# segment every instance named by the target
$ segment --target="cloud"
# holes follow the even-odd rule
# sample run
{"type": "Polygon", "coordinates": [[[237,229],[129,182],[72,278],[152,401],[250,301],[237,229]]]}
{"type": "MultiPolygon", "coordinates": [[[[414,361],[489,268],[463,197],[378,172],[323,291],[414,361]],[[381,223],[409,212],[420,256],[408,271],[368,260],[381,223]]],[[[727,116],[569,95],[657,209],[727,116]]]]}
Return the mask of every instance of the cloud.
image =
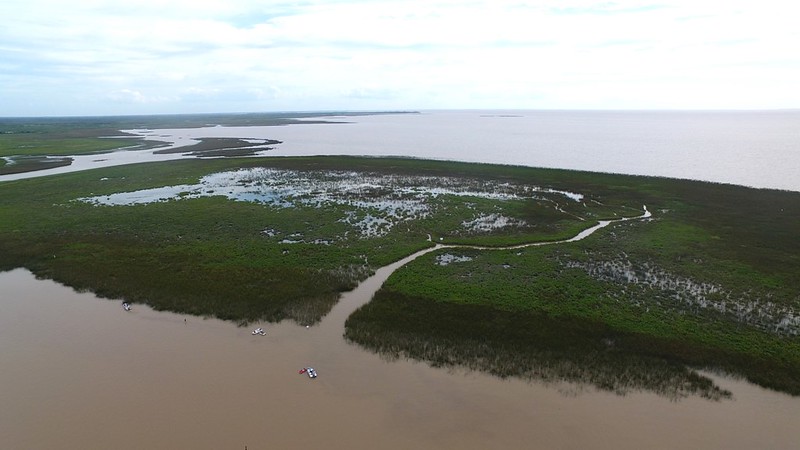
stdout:
{"type": "Polygon", "coordinates": [[[174,97],[146,95],[136,90],[128,89],[122,89],[115,91],[108,94],[108,99],[112,101],[126,103],[148,104],[153,103],[163,103],[173,101],[177,99],[174,97]]]}
{"type": "Polygon", "coordinates": [[[392,89],[367,87],[359,87],[347,90],[343,93],[347,97],[357,99],[384,100],[394,98],[398,97],[398,92],[392,89]]]}
{"type": "Polygon", "coordinates": [[[133,104],[137,111],[168,112],[266,109],[500,108],[665,107],[797,107],[800,97],[791,80],[800,78],[800,57],[794,48],[800,37],[783,3],[732,0],[721,10],[715,2],[669,0],[654,2],[573,0],[530,2],[511,0],[413,0],[199,1],[195,0],[118,2],[113,1],[7,0],[0,4],[0,15],[13,18],[0,27],[0,115],[13,115],[22,109],[43,114],[82,113],[74,99],[81,99],[87,114],[125,114],[133,104]]]}

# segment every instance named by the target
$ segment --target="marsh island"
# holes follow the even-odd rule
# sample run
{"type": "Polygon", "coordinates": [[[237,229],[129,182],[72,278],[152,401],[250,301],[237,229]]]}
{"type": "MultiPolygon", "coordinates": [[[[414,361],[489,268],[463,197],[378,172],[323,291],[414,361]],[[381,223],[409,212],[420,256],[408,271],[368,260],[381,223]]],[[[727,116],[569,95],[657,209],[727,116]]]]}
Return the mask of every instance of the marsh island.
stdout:
{"type": "Polygon", "coordinates": [[[696,370],[710,370],[741,376],[760,385],[795,395],[800,394],[800,293],[799,194],[703,182],[535,168],[395,158],[323,157],[237,157],[247,148],[280,142],[206,141],[194,151],[228,158],[196,159],[130,165],[3,183],[0,192],[0,270],[25,267],[37,275],[106,297],[146,304],[157,309],[219,318],[243,325],[257,321],[290,321],[313,327],[333,308],[342,292],[350,290],[380,267],[436,244],[445,244],[394,272],[373,300],[350,316],[343,331],[348,340],[390,358],[415,358],[436,366],[464,367],[501,376],[547,381],[568,380],[623,394],[643,389],[673,398],[694,394],[717,400],[731,396],[696,370]],[[643,219],[613,222],[586,239],[554,245],[518,247],[523,244],[565,241],[602,220],[638,217],[645,206],[652,215],[643,219]]]}

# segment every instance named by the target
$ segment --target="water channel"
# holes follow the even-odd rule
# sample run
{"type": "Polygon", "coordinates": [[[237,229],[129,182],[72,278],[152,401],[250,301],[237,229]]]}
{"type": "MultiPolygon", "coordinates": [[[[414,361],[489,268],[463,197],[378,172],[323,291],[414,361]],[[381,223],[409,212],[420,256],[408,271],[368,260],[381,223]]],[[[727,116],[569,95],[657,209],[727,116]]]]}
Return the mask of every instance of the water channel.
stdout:
{"type": "Polygon", "coordinates": [[[800,400],[740,381],[708,374],[723,388],[732,391],[735,398],[717,402],[691,397],[675,402],[646,392],[621,396],[574,384],[545,384],[500,379],[479,373],[429,368],[426,364],[406,360],[386,361],[342,339],[344,320],[371,297],[393,271],[432,248],[380,269],[343,298],[318,326],[306,328],[290,323],[258,324],[268,332],[262,337],[227,322],[155,311],[139,304],[126,313],[120,303],[77,292],[49,280],[38,280],[23,268],[0,274],[0,362],[0,448],[19,449],[166,449],[371,448],[391,449],[584,448],[723,448],[727,449],[794,448],[800,440],[800,400]],[[312,380],[297,371],[311,364],[320,375],[312,380]]]}

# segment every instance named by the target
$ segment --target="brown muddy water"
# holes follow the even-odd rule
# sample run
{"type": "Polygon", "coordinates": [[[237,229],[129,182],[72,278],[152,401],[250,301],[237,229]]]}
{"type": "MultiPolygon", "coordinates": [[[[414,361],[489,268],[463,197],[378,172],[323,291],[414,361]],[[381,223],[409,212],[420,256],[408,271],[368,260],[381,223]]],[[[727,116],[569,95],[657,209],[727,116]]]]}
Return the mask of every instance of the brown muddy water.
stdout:
{"type": "Polygon", "coordinates": [[[304,448],[346,449],[486,449],[493,448],[560,449],[648,448],[791,449],[800,445],[800,400],[732,379],[714,377],[721,387],[732,391],[735,399],[716,402],[695,398],[672,401],[643,392],[623,397],[572,384],[552,385],[500,379],[477,373],[437,369],[411,361],[386,361],[342,340],[345,317],[372,295],[400,262],[381,270],[344,297],[320,325],[308,329],[292,324],[253,324],[265,328],[267,336],[253,336],[250,329],[217,320],[154,311],[140,304],[125,313],[119,301],[104,300],[33,276],[23,269],[0,273],[0,449],[281,449],[304,448]],[[312,380],[297,371],[310,364],[320,376],[312,380]]]}

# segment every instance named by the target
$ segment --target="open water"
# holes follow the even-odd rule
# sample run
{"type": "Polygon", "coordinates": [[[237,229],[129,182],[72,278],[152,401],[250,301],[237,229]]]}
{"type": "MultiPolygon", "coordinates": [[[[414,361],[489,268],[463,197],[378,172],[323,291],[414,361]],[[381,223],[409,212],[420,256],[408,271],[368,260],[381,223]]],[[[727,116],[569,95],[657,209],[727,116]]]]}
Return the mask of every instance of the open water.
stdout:
{"type": "Polygon", "coordinates": [[[477,449],[512,448],[537,449],[794,449],[800,440],[800,400],[735,380],[711,376],[720,387],[732,391],[734,398],[717,402],[691,397],[676,402],[648,393],[634,393],[623,397],[580,385],[503,380],[482,374],[437,369],[407,360],[387,361],[342,340],[343,325],[350,312],[368,300],[400,262],[382,269],[345,296],[321,324],[308,329],[289,323],[252,325],[265,328],[266,336],[251,335],[251,329],[216,320],[155,311],[137,304],[127,313],[120,304],[38,279],[23,269],[0,273],[0,360],[3,366],[0,375],[0,449],[190,449],[194,450],[323,448],[330,449],[477,449]],[[297,370],[312,365],[320,376],[312,380],[297,370]]]}
{"type": "MultiPolygon", "coordinates": [[[[272,131],[269,136],[286,142],[274,153],[283,155],[302,154],[393,155],[427,158],[668,177],[727,183],[755,187],[800,191],[800,111],[669,112],[665,111],[435,111],[418,114],[366,116],[340,119],[351,123],[343,126],[311,125],[281,127],[272,131]]],[[[226,134],[226,129],[213,130],[221,136],[226,134]]],[[[239,129],[232,134],[247,132],[239,129]]]]}
{"type": "MultiPolygon", "coordinates": [[[[800,110],[780,111],[429,111],[416,114],[395,114],[321,118],[341,123],[254,127],[213,127],[186,129],[133,130],[142,136],[183,146],[207,136],[283,140],[269,155],[347,155],[398,156],[544,167],[700,180],[763,188],[800,191],[800,110]]],[[[153,155],[151,151],[136,152],[122,151],[116,153],[75,157],[73,166],[34,173],[0,176],[0,181],[114,165],[181,158],[181,154],[153,155]]]]}

